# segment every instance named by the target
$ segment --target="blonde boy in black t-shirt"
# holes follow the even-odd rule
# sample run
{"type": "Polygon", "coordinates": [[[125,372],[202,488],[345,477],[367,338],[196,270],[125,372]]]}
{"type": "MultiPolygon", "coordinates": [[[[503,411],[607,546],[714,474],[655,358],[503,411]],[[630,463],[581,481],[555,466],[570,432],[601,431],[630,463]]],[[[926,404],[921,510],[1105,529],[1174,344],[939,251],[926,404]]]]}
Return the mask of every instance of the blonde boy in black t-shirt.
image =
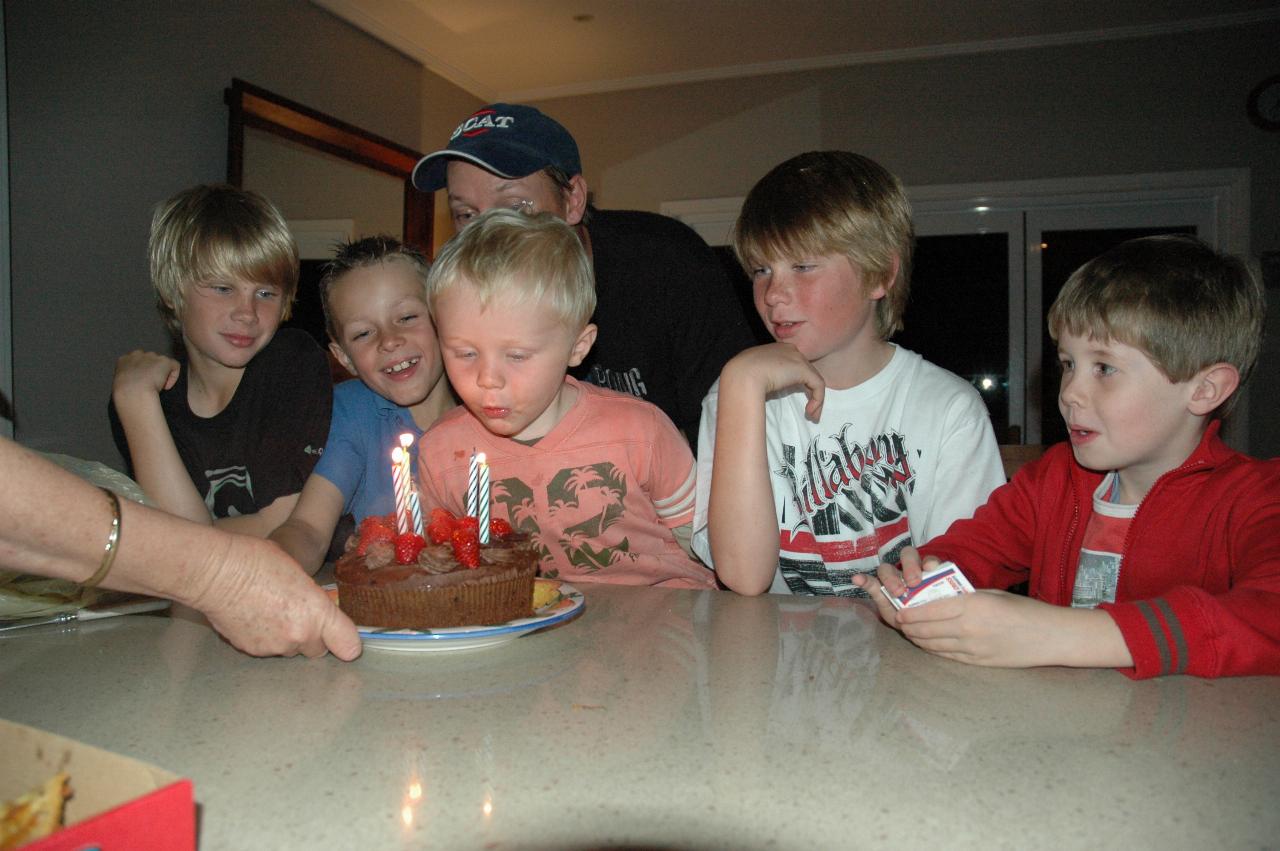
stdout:
{"type": "Polygon", "coordinates": [[[158,206],[153,217],[149,247],[152,282],[161,312],[180,347],[182,361],[140,349],[118,359],[113,384],[111,414],[117,441],[143,491],[159,508],[195,521],[263,537],[289,516],[304,482],[324,446],[333,392],[326,359],[318,346],[302,331],[276,332],[295,298],[299,266],[296,246],[280,212],[263,197],[224,184],[190,188],[158,206]]]}

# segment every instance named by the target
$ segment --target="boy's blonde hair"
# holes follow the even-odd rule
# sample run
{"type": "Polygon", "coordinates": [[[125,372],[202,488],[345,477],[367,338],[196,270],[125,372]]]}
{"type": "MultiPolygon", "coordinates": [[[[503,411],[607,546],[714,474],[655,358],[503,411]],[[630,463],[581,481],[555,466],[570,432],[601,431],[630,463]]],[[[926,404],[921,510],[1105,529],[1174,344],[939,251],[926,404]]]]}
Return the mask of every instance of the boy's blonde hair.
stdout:
{"type": "Polygon", "coordinates": [[[376,235],[337,245],[335,256],[324,265],[318,287],[325,320],[326,331],[335,342],[342,344],[331,306],[331,291],[336,282],[351,271],[384,263],[403,263],[409,266],[421,284],[423,298],[426,299],[426,283],[430,263],[420,251],[389,235],[376,235]]]}
{"type": "MultiPolygon", "coordinates": [[[[1242,260],[1219,252],[1193,236],[1165,235],[1128,240],[1083,265],[1072,274],[1048,311],[1048,331],[1055,341],[1064,333],[1106,341],[1114,340],[1141,350],[1171,382],[1184,382],[1214,363],[1229,363],[1237,369],[1243,387],[1257,360],[1262,340],[1266,301],[1261,285],[1242,260]]],[[[1230,412],[1236,393],[1214,411],[1214,417],[1224,417],[1230,412]]]]}
{"type": "Polygon", "coordinates": [[[508,304],[540,304],[550,307],[565,324],[576,331],[586,326],[595,310],[596,296],[592,266],[578,237],[571,227],[550,213],[524,214],[496,207],[480,215],[443,247],[435,259],[427,283],[428,304],[434,313],[436,301],[440,294],[464,282],[473,289],[483,309],[498,299],[508,304]]]}
{"type": "Polygon", "coordinates": [[[894,175],[869,158],[848,151],[816,151],[798,155],[775,167],[750,190],[735,226],[733,236],[735,253],[749,275],[753,267],[766,260],[797,259],[835,253],[845,256],[862,275],[868,290],[882,284],[887,287],[887,294],[875,304],[875,324],[880,337],[885,340],[901,328],[908,295],[914,235],[910,207],[900,182],[894,175]],[[897,275],[891,277],[897,259],[897,275]]]}
{"type": "Polygon", "coordinates": [[[209,281],[235,278],[280,288],[283,320],[289,317],[298,284],[299,262],[296,244],[279,210],[262,196],[224,184],[191,187],[155,207],[149,241],[150,273],[160,312],[172,333],[181,336],[181,317],[188,285],[209,281]]]}

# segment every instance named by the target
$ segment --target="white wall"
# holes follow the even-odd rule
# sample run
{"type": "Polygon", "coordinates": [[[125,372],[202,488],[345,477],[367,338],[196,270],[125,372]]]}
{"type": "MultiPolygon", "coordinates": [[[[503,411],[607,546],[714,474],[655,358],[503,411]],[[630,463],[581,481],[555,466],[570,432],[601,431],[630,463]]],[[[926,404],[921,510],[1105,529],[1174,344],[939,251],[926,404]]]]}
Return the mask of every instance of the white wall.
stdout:
{"type": "MultiPolygon", "coordinates": [[[[566,125],[581,145],[586,176],[601,206],[657,210],[663,201],[742,196],[771,166],[807,149],[850,148],[879,160],[911,186],[1244,168],[1251,173],[1249,225],[1252,254],[1280,250],[1280,135],[1255,128],[1246,118],[1245,98],[1256,82],[1277,72],[1280,22],[1179,35],[836,69],[557,99],[537,104],[566,125]]],[[[1251,450],[1260,455],[1280,456],[1280,291],[1272,290],[1273,314],[1266,353],[1255,374],[1250,413],[1251,450]]]]}
{"type": "Polygon", "coordinates": [[[586,176],[604,205],[656,209],[660,201],[743,195],[768,167],[806,149],[821,147],[855,149],[881,161],[911,186],[1073,176],[1251,167],[1255,173],[1255,247],[1280,248],[1280,163],[1277,159],[1277,135],[1254,128],[1245,115],[1245,96],[1260,79],[1275,73],[1280,22],[1170,36],[843,68],[556,99],[537,103],[573,131],[582,149],[586,176]]]}
{"type": "MultiPolygon", "coordinates": [[[[482,100],[434,74],[424,70],[423,75],[421,140],[419,150],[428,153],[444,148],[457,125],[484,104],[482,100]]],[[[437,191],[433,243],[437,251],[453,234],[446,193],[437,191]]]]}

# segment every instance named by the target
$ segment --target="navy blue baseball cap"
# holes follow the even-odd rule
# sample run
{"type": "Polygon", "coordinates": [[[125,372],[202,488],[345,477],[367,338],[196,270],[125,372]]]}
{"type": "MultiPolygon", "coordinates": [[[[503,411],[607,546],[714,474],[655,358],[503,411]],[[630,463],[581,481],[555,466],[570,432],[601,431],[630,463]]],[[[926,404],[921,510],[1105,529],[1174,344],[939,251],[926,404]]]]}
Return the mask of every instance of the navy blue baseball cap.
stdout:
{"type": "Polygon", "coordinates": [[[455,129],[446,148],[423,157],[416,165],[412,177],[413,185],[421,191],[435,191],[446,187],[448,161],[452,159],[466,160],[503,178],[521,178],[553,165],[572,177],[581,173],[579,152],[575,140],[563,126],[537,109],[529,106],[495,103],[483,107],[469,117],[455,129]]]}

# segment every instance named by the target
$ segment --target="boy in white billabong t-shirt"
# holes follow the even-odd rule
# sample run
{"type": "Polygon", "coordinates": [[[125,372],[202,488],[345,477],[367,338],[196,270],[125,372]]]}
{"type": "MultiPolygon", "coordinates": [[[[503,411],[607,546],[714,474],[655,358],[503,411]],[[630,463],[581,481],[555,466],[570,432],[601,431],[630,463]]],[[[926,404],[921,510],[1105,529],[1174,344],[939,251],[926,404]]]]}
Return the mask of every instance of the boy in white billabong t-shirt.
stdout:
{"type": "Polygon", "coordinates": [[[543,576],[622,584],[714,589],[714,576],[687,553],[688,529],[693,513],[694,461],[688,442],[659,407],[636,397],[577,381],[565,373],[583,359],[595,340],[596,327],[589,321],[596,302],[591,264],[573,229],[554,216],[493,209],[479,216],[441,250],[428,278],[428,302],[437,326],[446,372],[464,406],[441,417],[420,441],[418,474],[424,510],[439,506],[463,516],[471,454],[485,452],[491,477],[490,516],[530,535],[541,554],[543,576]]]}
{"type": "Polygon", "coordinates": [[[906,303],[913,234],[909,207],[899,181],[876,162],[846,151],[826,151],[801,154],[772,169],[749,193],[735,228],[735,252],[752,279],[756,310],[777,342],[749,349],[729,361],[704,401],[699,437],[697,503],[692,546],[726,586],[746,595],[766,592],[866,596],[852,580],[858,573],[873,573],[882,561],[896,562],[899,551],[942,533],[956,519],[968,517],[1005,478],[987,412],[977,392],[962,379],[887,341],[899,327],[906,303]]]}

